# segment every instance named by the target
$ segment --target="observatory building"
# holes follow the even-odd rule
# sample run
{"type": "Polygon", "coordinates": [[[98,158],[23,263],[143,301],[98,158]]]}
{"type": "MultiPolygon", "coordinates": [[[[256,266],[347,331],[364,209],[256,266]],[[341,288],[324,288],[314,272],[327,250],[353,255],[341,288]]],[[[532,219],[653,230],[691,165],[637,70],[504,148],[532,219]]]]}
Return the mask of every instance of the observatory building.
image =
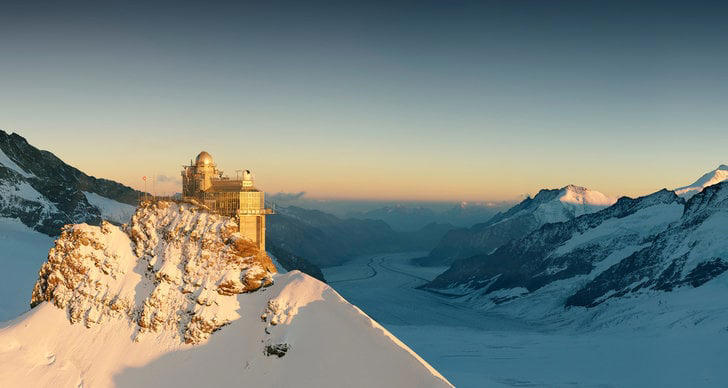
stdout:
{"type": "Polygon", "coordinates": [[[242,170],[241,176],[237,179],[231,179],[218,170],[210,154],[203,150],[189,166],[183,166],[182,172],[183,198],[195,200],[212,210],[220,214],[237,218],[241,234],[256,244],[261,252],[265,252],[265,215],[273,213],[271,209],[265,209],[264,193],[254,187],[252,173],[248,170],[242,170]]]}

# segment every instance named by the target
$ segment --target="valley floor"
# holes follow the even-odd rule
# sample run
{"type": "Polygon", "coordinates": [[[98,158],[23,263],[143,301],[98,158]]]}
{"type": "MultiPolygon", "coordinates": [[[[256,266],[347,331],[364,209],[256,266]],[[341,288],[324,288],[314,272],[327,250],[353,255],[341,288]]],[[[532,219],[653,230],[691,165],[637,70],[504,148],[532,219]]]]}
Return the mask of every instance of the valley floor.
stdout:
{"type": "Polygon", "coordinates": [[[559,329],[537,322],[526,322],[496,313],[475,310],[447,297],[415,289],[445,268],[425,268],[409,264],[412,258],[422,256],[422,252],[410,254],[387,254],[359,257],[344,265],[324,269],[325,278],[343,297],[363,310],[404,342],[458,387],[508,386],[527,387],[644,387],[725,386],[728,375],[728,331],[717,332],[709,329],[637,331],[629,329],[578,333],[565,329],[559,329]]]}

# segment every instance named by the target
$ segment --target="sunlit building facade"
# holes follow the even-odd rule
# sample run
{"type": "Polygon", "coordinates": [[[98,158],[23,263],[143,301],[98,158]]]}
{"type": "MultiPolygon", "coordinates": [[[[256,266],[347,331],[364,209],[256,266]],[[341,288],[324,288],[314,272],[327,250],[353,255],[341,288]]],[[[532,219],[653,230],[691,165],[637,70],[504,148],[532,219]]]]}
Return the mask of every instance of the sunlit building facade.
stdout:
{"type": "Polygon", "coordinates": [[[265,252],[265,215],[272,214],[272,210],[265,208],[264,192],[254,187],[252,173],[248,170],[242,170],[241,176],[236,179],[231,179],[218,170],[210,154],[203,150],[190,165],[183,166],[182,175],[183,189],[182,194],[184,198],[191,199],[203,204],[210,209],[220,214],[237,218],[241,234],[255,243],[261,251],[265,252]]]}

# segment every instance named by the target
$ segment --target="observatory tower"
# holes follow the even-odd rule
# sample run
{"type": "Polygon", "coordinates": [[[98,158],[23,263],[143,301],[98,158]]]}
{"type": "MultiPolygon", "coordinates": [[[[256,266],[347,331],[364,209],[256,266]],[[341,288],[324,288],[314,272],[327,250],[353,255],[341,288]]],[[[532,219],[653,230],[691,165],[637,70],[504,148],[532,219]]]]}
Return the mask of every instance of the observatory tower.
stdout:
{"type": "Polygon", "coordinates": [[[257,245],[261,252],[265,252],[265,215],[273,213],[271,209],[265,209],[264,192],[255,188],[252,173],[248,170],[243,170],[240,179],[230,179],[217,169],[212,156],[203,150],[189,166],[183,166],[182,176],[183,186],[182,194],[184,198],[191,199],[203,204],[210,209],[220,214],[237,218],[240,233],[257,245]]]}

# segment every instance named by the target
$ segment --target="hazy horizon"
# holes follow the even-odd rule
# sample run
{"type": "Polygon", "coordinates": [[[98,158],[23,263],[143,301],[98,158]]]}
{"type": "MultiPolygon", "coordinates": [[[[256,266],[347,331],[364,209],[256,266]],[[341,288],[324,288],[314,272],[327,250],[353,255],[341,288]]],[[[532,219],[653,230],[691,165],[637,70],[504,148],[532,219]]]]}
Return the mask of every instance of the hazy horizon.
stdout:
{"type": "Polygon", "coordinates": [[[0,129],[17,133],[87,173],[143,189],[142,176],[162,176],[156,191],[164,195],[178,191],[180,168],[203,149],[211,153],[220,168],[234,177],[236,169],[251,168],[260,187],[270,193],[305,193],[312,199],[375,201],[486,202],[515,201],[542,188],[557,188],[574,183],[614,196],[637,196],[688,184],[724,162],[728,135],[723,97],[728,94],[726,6],[721,3],[641,2],[446,2],[363,3],[273,2],[262,4],[218,3],[212,6],[188,2],[134,4],[82,2],[40,4],[8,3],[0,17],[0,85],[0,129]]]}

